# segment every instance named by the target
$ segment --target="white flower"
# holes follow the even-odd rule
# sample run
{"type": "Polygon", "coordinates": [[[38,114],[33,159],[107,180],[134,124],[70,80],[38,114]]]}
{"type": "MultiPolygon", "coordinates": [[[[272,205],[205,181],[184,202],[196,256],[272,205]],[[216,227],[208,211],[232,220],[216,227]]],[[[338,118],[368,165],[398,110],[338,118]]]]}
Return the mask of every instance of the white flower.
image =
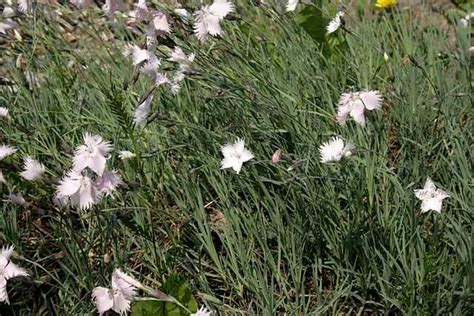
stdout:
{"type": "Polygon", "coordinates": [[[94,185],[100,194],[103,194],[110,197],[117,188],[119,186],[123,183],[119,174],[115,170],[111,171],[109,171],[105,170],[103,174],[95,180],[94,185]]]}
{"type": "Polygon", "coordinates": [[[190,16],[189,12],[185,9],[181,8],[177,8],[173,10],[175,11],[174,12],[183,18],[185,18],[185,19],[189,17],[190,16]]]}
{"type": "Polygon", "coordinates": [[[422,201],[421,210],[421,214],[430,210],[433,210],[439,213],[441,212],[442,205],[443,199],[448,198],[449,194],[441,189],[436,188],[436,187],[430,178],[428,177],[426,181],[423,189],[414,190],[415,195],[418,199],[422,201]]]}
{"type": "Polygon", "coordinates": [[[204,6],[199,10],[194,13],[195,19],[194,31],[199,40],[203,41],[207,39],[208,35],[215,36],[220,36],[224,33],[220,25],[220,21],[228,14],[234,10],[234,7],[232,3],[226,0],[214,0],[213,4],[204,6]]]}
{"type": "Polygon", "coordinates": [[[88,209],[98,202],[98,193],[96,188],[91,178],[75,171],[76,170],[71,170],[59,183],[56,193],[56,198],[63,203],[70,201],[71,205],[74,207],[78,206],[81,209],[88,209]]]}
{"type": "Polygon", "coordinates": [[[226,0],[214,0],[213,4],[209,7],[210,12],[214,15],[222,19],[227,15],[232,12],[233,12],[234,8],[233,4],[230,1],[226,0]]]}
{"type": "Polygon", "coordinates": [[[180,82],[184,80],[185,79],[185,75],[181,71],[177,71],[174,76],[172,81],[169,83],[170,89],[173,95],[176,95],[180,90],[181,89],[180,82]]]}
{"type": "Polygon", "coordinates": [[[474,12],[470,12],[472,13],[468,13],[465,17],[461,18],[460,23],[461,21],[461,25],[465,28],[469,27],[471,18],[473,18],[474,16],[474,12]]]}
{"type": "Polygon", "coordinates": [[[5,119],[10,119],[9,111],[8,109],[4,107],[0,107],[0,117],[7,118],[5,119]]]}
{"type": "Polygon", "coordinates": [[[121,315],[125,315],[129,310],[131,301],[136,295],[137,288],[142,288],[141,284],[130,276],[117,269],[115,269],[112,275],[112,281],[111,279],[112,286],[111,288],[97,287],[92,290],[92,297],[94,302],[100,315],[101,315],[107,311],[112,310],[121,315]]]}
{"type": "Polygon", "coordinates": [[[365,125],[365,110],[375,110],[380,108],[382,104],[382,98],[378,91],[374,90],[372,91],[366,91],[347,93],[343,93],[340,98],[338,103],[338,107],[337,120],[340,125],[344,125],[349,114],[357,123],[363,126],[365,125]]]}
{"type": "Polygon", "coordinates": [[[344,18],[344,12],[341,11],[336,14],[336,15],[329,23],[326,27],[327,33],[329,34],[334,32],[340,28],[342,21],[343,16],[344,18]]]}
{"type": "Polygon", "coordinates": [[[5,302],[9,305],[9,300],[7,290],[7,282],[8,280],[18,276],[28,276],[28,273],[23,269],[19,267],[11,261],[10,257],[13,251],[13,246],[5,247],[1,249],[0,256],[0,302],[5,302]]]}
{"type": "Polygon", "coordinates": [[[24,171],[21,172],[20,175],[21,176],[27,180],[32,181],[36,180],[41,179],[45,171],[45,169],[44,165],[37,161],[27,156],[24,159],[24,163],[23,167],[24,171]]]}
{"type": "Polygon", "coordinates": [[[23,13],[28,13],[26,12],[30,9],[29,8],[28,0],[18,0],[18,11],[22,12],[23,13]]]}
{"type": "Polygon", "coordinates": [[[128,151],[120,151],[119,154],[119,158],[122,160],[130,159],[136,157],[136,154],[132,152],[128,151]]]}
{"type": "Polygon", "coordinates": [[[144,63],[144,65],[140,68],[139,72],[150,77],[155,80],[157,76],[159,73],[159,68],[160,62],[157,60],[153,60],[155,61],[151,61],[144,63]]]}
{"type": "Polygon", "coordinates": [[[198,39],[202,41],[206,40],[209,34],[213,36],[220,36],[223,32],[219,23],[220,19],[216,16],[210,13],[209,6],[205,6],[201,8],[201,9],[194,13],[195,19],[194,31],[198,39]]]}
{"type": "Polygon", "coordinates": [[[320,152],[321,162],[326,163],[333,161],[338,161],[345,157],[350,156],[355,150],[355,146],[349,143],[350,144],[345,145],[343,140],[339,137],[333,137],[331,140],[324,143],[319,148],[320,152]]]}
{"type": "Polygon", "coordinates": [[[88,167],[98,175],[101,176],[105,169],[106,163],[106,157],[112,149],[112,145],[108,142],[104,141],[101,136],[97,135],[92,135],[86,132],[83,137],[84,139],[84,144],[76,148],[75,155],[73,159],[73,169],[79,173],[87,167],[88,167]]]}
{"type": "Polygon", "coordinates": [[[0,160],[1,160],[10,155],[11,155],[17,151],[18,150],[8,145],[0,145],[0,160]]]}
{"type": "Polygon", "coordinates": [[[288,0],[286,7],[286,12],[290,12],[295,10],[297,6],[299,1],[297,0],[288,0]]]}
{"type": "Polygon", "coordinates": [[[150,51],[146,49],[142,49],[136,45],[131,45],[133,46],[127,46],[124,51],[123,54],[125,57],[132,56],[132,61],[135,66],[145,61],[156,63],[157,63],[159,67],[160,62],[153,52],[150,51]]]}
{"type": "Polygon", "coordinates": [[[123,0],[106,0],[104,6],[103,4],[102,9],[107,15],[111,15],[115,12],[118,11],[122,11],[126,9],[126,6],[123,0]]]}
{"type": "Polygon", "coordinates": [[[147,6],[146,1],[147,0],[137,0],[139,1],[135,4],[134,5],[135,9],[133,14],[136,19],[140,21],[143,20],[147,20],[149,16],[150,13],[147,6]]]}
{"type": "Polygon", "coordinates": [[[232,168],[239,174],[242,166],[244,162],[248,161],[254,158],[254,155],[248,150],[245,147],[244,141],[242,139],[238,139],[234,144],[228,144],[224,145],[221,149],[222,155],[223,153],[224,158],[221,162],[221,169],[232,168]]]}
{"type": "Polygon", "coordinates": [[[147,47],[154,47],[156,44],[156,37],[159,35],[163,35],[171,32],[167,17],[163,12],[159,11],[153,11],[151,14],[152,17],[146,28],[147,47]]]}
{"type": "Polygon", "coordinates": [[[208,310],[205,306],[201,306],[199,310],[195,313],[190,314],[190,316],[211,316],[212,314],[212,312],[208,310]]]}
{"type": "Polygon", "coordinates": [[[147,49],[142,49],[135,45],[126,47],[123,53],[124,57],[132,56],[132,61],[134,66],[141,65],[140,72],[153,78],[155,77],[161,62],[156,56],[153,52],[147,49]]]}
{"type": "Polygon", "coordinates": [[[0,33],[6,34],[7,31],[16,29],[18,28],[18,24],[14,21],[9,18],[7,19],[6,19],[2,22],[0,22],[0,33]]]}
{"type": "Polygon", "coordinates": [[[170,33],[170,27],[167,18],[166,14],[160,11],[154,11],[152,14],[152,19],[150,23],[153,27],[155,31],[160,32],[166,33],[170,33]]]}
{"type": "Polygon", "coordinates": [[[176,46],[171,55],[169,59],[171,61],[178,63],[180,67],[180,72],[189,72],[191,69],[191,65],[194,60],[196,54],[192,53],[188,56],[186,55],[180,47],[176,46]]]}
{"type": "Polygon", "coordinates": [[[134,122],[137,124],[142,124],[147,121],[146,120],[150,112],[151,108],[151,104],[153,100],[153,95],[149,95],[142,103],[138,105],[134,112],[134,122]]]}
{"type": "Polygon", "coordinates": [[[3,10],[3,17],[6,18],[11,18],[16,16],[15,11],[13,8],[7,5],[6,4],[3,10]]]}
{"type": "Polygon", "coordinates": [[[158,73],[157,73],[155,78],[155,82],[156,86],[165,85],[171,86],[172,84],[171,80],[168,79],[165,75],[158,73]]]}
{"type": "Polygon", "coordinates": [[[80,9],[84,9],[89,7],[93,5],[94,3],[94,1],[92,0],[70,0],[70,3],[74,5],[76,8],[80,9]]]}

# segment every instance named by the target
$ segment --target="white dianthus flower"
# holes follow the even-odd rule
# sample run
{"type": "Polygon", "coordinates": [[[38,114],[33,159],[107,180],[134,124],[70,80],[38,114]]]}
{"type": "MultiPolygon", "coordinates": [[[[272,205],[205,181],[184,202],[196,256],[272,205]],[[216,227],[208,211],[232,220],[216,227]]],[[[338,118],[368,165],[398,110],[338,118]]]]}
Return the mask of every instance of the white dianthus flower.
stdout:
{"type": "Polygon", "coordinates": [[[27,157],[24,158],[24,163],[23,167],[24,171],[21,172],[20,175],[21,176],[27,180],[32,181],[36,180],[41,179],[45,171],[45,169],[44,165],[37,161],[27,156],[27,157]]]}
{"type": "Polygon", "coordinates": [[[245,148],[244,140],[240,139],[236,139],[238,140],[233,144],[227,144],[222,147],[221,151],[224,157],[221,163],[221,169],[231,168],[235,170],[239,174],[242,167],[243,163],[250,160],[254,158],[254,156],[249,150],[245,148]]]}
{"type": "Polygon", "coordinates": [[[421,209],[421,213],[428,212],[426,211],[433,210],[437,212],[440,213],[442,208],[442,203],[444,199],[449,197],[449,194],[443,190],[436,187],[432,180],[428,177],[426,181],[423,189],[414,190],[415,195],[418,199],[422,201],[421,209]]]}
{"type": "Polygon", "coordinates": [[[332,140],[328,141],[324,143],[320,146],[320,152],[321,162],[326,163],[334,161],[338,161],[345,157],[352,155],[355,150],[355,146],[349,143],[344,145],[344,141],[339,137],[333,137],[332,140]]]}
{"type": "Polygon", "coordinates": [[[92,135],[86,132],[83,137],[84,139],[84,144],[77,147],[73,160],[73,169],[79,173],[87,167],[94,171],[97,175],[101,176],[105,169],[106,165],[106,158],[112,149],[112,145],[108,142],[103,140],[101,136],[97,135],[92,135]]]}
{"type": "Polygon", "coordinates": [[[348,114],[360,125],[364,126],[366,121],[365,116],[365,111],[369,111],[374,110],[381,108],[382,104],[382,98],[378,91],[375,90],[371,91],[363,91],[359,92],[343,93],[340,98],[338,103],[338,107],[337,120],[340,125],[344,125],[346,121],[348,114]]]}
{"type": "Polygon", "coordinates": [[[234,10],[234,7],[232,3],[226,0],[214,0],[213,5],[208,5],[202,6],[199,10],[194,13],[195,18],[194,31],[198,39],[202,41],[206,40],[208,37],[208,35],[215,36],[220,36],[224,33],[220,25],[220,21],[228,14],[234,10]]]}

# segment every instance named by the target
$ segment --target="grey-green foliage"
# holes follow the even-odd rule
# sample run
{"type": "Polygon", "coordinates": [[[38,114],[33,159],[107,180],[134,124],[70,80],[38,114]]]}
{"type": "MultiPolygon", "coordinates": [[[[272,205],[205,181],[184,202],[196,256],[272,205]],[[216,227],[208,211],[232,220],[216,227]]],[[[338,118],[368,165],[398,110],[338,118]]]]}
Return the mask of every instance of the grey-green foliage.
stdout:
{"type": "MultiPolygon", "coordinates": [[[[330,57],[295,23],[292,14],[285,15],[270,9],[239,5],[236,20],[224,22],[225,37],[199,44],[194,37],[174,39],[187,51],[197,53],[193,71],[176,97],[161,86],[154,94],[153,119],[145,128],[131,127],[130,118],[134,107],[151,82],[144,77],[126,91],[121,88],[132,76],[132,64],[119,53],[126,40],[138,43],[143,39],[131,37],[118,22],[109,22],[118,40],[97,45],[98,37],[111,31],[83,20],[79,27],[87,32],[86,40],[69,45],[46,19],[38,18],[31,42],[15,45],[13,54],[24,53],[29,69],[41,77],[40,87],[19,86],[17,93],[1,93],[0,106],[8,106],[14,121],[0,125],[0,141],[16,146],[21,153],[6,161],[19,166],[21,155],[28,154],[44,163],[53,182],[71,167],[73,148],[81,143],[83,132],[98,133],[113,143],[115,151],[107,164],[119,170],[127,185],[89,212],[55,208],[52,203],[54,186],[46,182],[26,183],[13,171],[4,171],[9,185],[1,187],[5,198],[9,189],[22,193],[36,208],[23,208],[4,202],[0,219],[2,242],[15,245],[26,261],[20,262],[30,270],[37,283],[15,283],[11,293],[12,309],[25,311],[55,311],[60,314],[81,315],[94,311],[89,297],[93,286],[107,286],[112,267],[120,266],[153,287],[175,272],[190,281],[197,297],[225,314],[344,314],[368,311],[419,314],[472,314],[473,254],[472,152],[473,148],[468,41],[464,32],[458,29],[455,48],[449,45],[445,34],[437,29],[422,29],[408,12],[395,12],[377,17],[348,18],[349,35],[338,30],[339,41],[346,44],[334,48],[330,57]],[[340,93],[360,89],[378,89],[384,96],[384,109],[375,113],[364,129],[351,121],[343,128],[333,118],[340,93]],[[239,137],[243,138],[257,158],[245,164],[239,176],[230,170],[220,170],[220,146],[239,137]],[[441,213],[421,214],[412,190],[422,187],[428,175],[450,193],[441,213]],[[335,164],[320,164],[318,147],[335,134],[357,145],[359,154],[335,164]],[[117,158],[117,150],[130,150],[138,154],[138,158],[122,162],[117,158]],[[269,163],[271,154],[280,147],[285,155],[275,167],[269,163]],[[225,224],[211,220],[214,214],[223,215],[225,224]],[[40,55],[33,54],[32,45],[45,49],[40,55]],[[35,294],[20,300],[21,290],[35,294]],[[382,56],[384,51],[391,56],[387,63],[382,56]]],[[[7,72],[18,81],[22,73],[10,67],[7,72]]]]}

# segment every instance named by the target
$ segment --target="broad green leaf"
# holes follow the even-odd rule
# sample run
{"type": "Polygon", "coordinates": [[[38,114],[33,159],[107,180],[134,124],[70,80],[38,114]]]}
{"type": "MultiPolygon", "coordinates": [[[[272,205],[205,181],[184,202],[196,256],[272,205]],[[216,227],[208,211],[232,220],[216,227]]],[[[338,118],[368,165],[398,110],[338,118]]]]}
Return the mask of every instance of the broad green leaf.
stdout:
{"type": "MultiPolygon", "coordinates": [[[[178,305],[171,302],[158,301],[154,300],[147,300],[145,301],[139,301],[134,303],[132,307],[132,316],[186,316],[190,314],[178,305]]],[[[193,296],[192,292],[189,288],[187,282],[176,274],[170,276],[163,285],[161,290],[165,293],[175,298],[184,306],[192,312],[197,312],[197,303],[193,296]]]]}
{"type": "Polygon", "coordinates": [[[320,9],[313,5],[308,5],[296,15],[295,19],[296,23],[302,27],[316,42],[321,43],[325,42],[326,24],[327,24],[324,18],[320,9]]]}
{"type": "Polygon", "coordinates": [[[166,281],[163,286],[163,291],[169,295],[173,296],[175,298],[183,305],[192,311],[197,311],[197,303],[194,298],[193,294],[186,281],[177,274],[172,274],[166,281]]]}
{"type": "Polygon", "coordinates": [[[132,315],[135,316],[158,315],[156,316],[162,315],[166,315],[164,306],[166,303],[164,302],[152,300],[147,300],[143,301],[138,301],[132,304],[132,315]]]}

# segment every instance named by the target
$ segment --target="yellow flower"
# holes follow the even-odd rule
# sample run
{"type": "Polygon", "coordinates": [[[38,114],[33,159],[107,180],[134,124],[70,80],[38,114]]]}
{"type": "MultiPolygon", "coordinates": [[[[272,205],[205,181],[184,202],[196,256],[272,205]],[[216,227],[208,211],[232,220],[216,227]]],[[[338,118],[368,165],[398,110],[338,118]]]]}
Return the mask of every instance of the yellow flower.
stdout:
{"type": "Polygon", "coordinates": [[[397,4],[397,0],[377,0],[375,7],[379,9],[385,9],[390,8],[396,5],[397,4]]]}

